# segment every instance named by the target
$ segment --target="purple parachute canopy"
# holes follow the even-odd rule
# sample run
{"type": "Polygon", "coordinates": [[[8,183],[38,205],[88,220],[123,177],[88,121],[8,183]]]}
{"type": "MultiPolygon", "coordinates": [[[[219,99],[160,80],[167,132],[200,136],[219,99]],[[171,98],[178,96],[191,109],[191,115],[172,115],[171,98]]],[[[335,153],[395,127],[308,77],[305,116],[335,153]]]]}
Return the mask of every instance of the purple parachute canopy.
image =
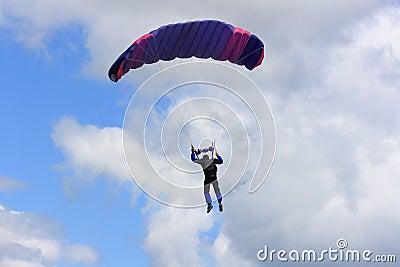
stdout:
{"type": "Polygon", "coordinates": [[[242,29],[220,21],[212,20],[205,20],[203,21],[192,21],[183,23],[171,24],[163,26],[144,35],[135,41],[114,63],[111,67],[108,74],[112,81],[116,82],[131,69],[135,69],[147,64],[151,64],[161,60],[168,61],[177,58],[188,58],[192,57],[201,58],[212,58],[216,60],[223,61],[228,60],[233,63],[239,65],[244,65],[247,69],[251,70],[261,64],[264,57],[264,46],[261,40],[256,36],[242,29]]]}

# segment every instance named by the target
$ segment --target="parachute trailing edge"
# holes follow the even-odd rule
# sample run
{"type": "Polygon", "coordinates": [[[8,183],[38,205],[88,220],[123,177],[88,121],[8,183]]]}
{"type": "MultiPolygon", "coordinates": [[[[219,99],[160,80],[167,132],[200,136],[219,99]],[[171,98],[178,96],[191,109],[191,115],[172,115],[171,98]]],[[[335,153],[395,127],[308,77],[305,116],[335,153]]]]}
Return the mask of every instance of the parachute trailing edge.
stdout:
{"type": "Polygon", "coordinates": [[[244,65],[247,69],[251,70],[260,65],[264,57],[264,45],[258,37],[245,30],[217,20],[205,20],[203,21],[192,21],[183,23],[171,24],[163,26],[144,35],[138,39],[124,52],[119,57],[113,64],[110,69],[108,75],[112,81],[116,82],[131,69],[135,69],[139,68],[145,64],[151,64],[160,60],[167,61],[177,58],[211,58],[215,60],[224,61],[228,60],[232,63],[239,65],[244,65]]]}

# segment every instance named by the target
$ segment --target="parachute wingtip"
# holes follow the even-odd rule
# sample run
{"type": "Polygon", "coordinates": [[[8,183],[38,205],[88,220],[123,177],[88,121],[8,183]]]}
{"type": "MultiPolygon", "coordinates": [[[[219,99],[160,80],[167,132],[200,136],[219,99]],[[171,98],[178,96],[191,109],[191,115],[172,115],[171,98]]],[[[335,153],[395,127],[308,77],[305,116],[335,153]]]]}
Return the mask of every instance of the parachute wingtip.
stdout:
{"type": "Polygon", "coordinates": [[[114,82],[117,82],[119,80],[117,76],[118,75],[116,75],[112,73],[112,74],[109,75],[110,80],[114,82]]]}

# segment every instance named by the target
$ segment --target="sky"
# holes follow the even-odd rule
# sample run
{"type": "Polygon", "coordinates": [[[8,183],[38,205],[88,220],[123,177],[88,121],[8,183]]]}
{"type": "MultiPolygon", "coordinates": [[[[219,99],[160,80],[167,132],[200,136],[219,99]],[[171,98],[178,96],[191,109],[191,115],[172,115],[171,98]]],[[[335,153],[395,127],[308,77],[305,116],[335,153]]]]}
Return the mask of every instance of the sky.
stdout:
{"type": "MultiPolygon", "coordinates": [[[[309,0],[287,1],[151,1],[101,0],[63,1],[38,0],[22,1],[0,0],[0,93],[0,266],[259,266],[272,265],[309,266],[307,261],[281,261],[276,256],[262,261],[257,256],[261,250],[329,250],[370,250],[375,255],[395,255],[400,262],[400,207],[400,107],[400,2],[390,0],[314,1],[309,0]],[[207,62],[184,61],[160,62],[129,73],[117,84],[108,80],[107,72],[114,60],[137,38],[162,25],[198,19],[218,19],[250,31],[264,41],[265,57],[262,65],[252,71],[226,63],[208,68],[207,62]],[[216,139],[216,146],[226,162],[219,168],[224,207],[223,214],[214,209],[209,215],[202,204],[202,172],[189,159],[191,141],[200,147],[206,145],[216,139]],[[204,82],[165,91],[181,83],[198,79],[204,82]],[[169,190],[160,181],[182,186],[183,191],[169,190]],[[249,184],[253,178],[261,186],[253,193],[249,193],[249,184]],[[339,249],[339,240],[348,245],[339,249]]],[[[397,263],[356,263],[325,259],[317,266],[395,266],[397,263]]]]}

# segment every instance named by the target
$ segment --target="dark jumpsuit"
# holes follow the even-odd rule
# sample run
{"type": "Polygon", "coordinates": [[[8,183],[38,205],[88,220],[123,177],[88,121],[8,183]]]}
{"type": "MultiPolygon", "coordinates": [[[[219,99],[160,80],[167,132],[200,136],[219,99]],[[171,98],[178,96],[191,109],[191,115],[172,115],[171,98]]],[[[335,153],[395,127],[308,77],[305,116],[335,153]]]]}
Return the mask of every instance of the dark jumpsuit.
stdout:
{"type": "Polygon", "coordinates": [[[217,178],[217,164],[222,164],[223,160],[221,156],[217,156],[217,158],[209,159],[205,159],[204,157],[200,159],[197,158],[196,154],[192,151],[191,157],[192,161],[196,163],[201,165],[203,169],[205,179],[204,180],[204,191],[205,199],[208,204],[211,204],[212,200],[209,192],[210,190],[210,185],[213,185],[214,191],[218,200],[219,203],[223,202],[222,201],[222,197],[217,178]]]}

